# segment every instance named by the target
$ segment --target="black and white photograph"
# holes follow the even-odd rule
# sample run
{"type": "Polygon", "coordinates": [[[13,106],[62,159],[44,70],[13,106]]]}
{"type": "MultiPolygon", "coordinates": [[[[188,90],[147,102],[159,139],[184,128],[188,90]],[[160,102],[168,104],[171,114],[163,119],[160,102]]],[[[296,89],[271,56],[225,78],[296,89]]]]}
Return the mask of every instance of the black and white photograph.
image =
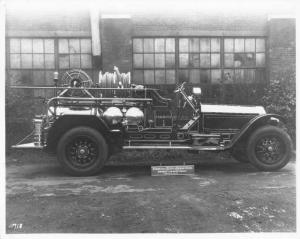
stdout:
{"type": "Polygon", "coordinates": [[[296,0],[213,0],[209,1],[183,0],[140,1],[136,0],[51,0],[1,0],[0,5],[0,41],[2,88],[2,157],[1,172],[3,187],[1,206],[2,213],[0,238],[75,238],[149,237],[190,238],[297,238],[299,228],[298,213],[296,146],[296,0]]]}

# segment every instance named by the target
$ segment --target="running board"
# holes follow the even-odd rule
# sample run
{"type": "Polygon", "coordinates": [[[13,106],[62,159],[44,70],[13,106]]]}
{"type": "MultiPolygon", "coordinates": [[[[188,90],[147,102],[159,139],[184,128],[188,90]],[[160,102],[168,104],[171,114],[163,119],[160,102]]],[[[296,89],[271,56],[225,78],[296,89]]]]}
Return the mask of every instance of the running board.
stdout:
{"type": "Polygon", "coordinates": [[[201,151],[215,151],[222,150],[226,149],[224,147],[216,146],[199,146],[195,147],[189,146],[183,146],[177,145],[179,146],[169,145],[135,145],[131,146],[123,146],[124,151],[126,149],[179,149],[184,150],[201,151]]]}
{"type": "Polygon", "coordinates": [[[43,145],[39,145],[34,142],[30,143],[28,143],[22,144],[12,145],[11,147],[15,149],[43,149],[44,147],[43,145]]]}

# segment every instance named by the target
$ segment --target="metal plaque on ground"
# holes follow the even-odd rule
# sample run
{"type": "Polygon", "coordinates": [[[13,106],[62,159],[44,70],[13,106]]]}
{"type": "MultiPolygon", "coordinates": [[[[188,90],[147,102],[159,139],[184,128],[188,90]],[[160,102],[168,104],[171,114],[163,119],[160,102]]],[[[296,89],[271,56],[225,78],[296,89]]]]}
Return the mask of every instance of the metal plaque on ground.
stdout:
{"type": "Polygon", "coordinates": [[[195,173],[194,165],[173,165],[171,166],[152,166],[151,169],[151,175],[154,176],[159,176],[176,175],[190,175],[195,173]]]}

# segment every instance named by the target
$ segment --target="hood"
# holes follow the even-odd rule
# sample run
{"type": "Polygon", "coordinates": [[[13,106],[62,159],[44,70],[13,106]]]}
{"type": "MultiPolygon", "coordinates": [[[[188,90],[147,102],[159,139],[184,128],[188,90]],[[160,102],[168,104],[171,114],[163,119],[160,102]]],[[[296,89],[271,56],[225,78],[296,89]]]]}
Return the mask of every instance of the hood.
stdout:
{"type": "Polygon", "coordinates": [[[230,105],[221,105],[205,104],[201,104],[201,112],[206,113],[221,113],[240,114],[256,114],[260,115],[262,114],[266,114],[264,107],[260,106],[250,106],[230,105]]]}

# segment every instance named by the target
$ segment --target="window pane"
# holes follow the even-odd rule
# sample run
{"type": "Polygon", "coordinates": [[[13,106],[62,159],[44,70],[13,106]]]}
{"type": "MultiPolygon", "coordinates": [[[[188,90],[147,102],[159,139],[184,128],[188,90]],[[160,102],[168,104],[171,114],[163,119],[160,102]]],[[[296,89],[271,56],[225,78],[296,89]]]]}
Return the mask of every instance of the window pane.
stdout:
{"type": "Polygon", "coordinates": [[[210,70],[200,70],[200,80],[202,84],[208,84],[210,81],[210,70]]]}
{"type": "MultiPolygon", "coordinates": [[[[53,86],[53,71],[51,71],[47,70],[46,72],[45,70],[45,84],[48,85],[53,86]]],[[[52,96],[52,92],[48,91],[48,95],[50,92],[52,96]]]]}
{"type": "Polygon", "coordinates": [[[89,53],[93,52],[91,50],[91,40],[89,39],[81,39],[80,41],[81,53],[89,53]]]}
{"type": "Polygon", "coordinates": [[[54,69],[55,63],[54,54],[45,54],[45,68],[48,69],[54,69]]]}
{"type": "Polygon", "coordinates": [[[224,46],[225,52],[233,52],[234,47],[233,40],[234,39],[225,39],[224,42],[224,46]]]}
{"type": "Polygon", "coordinates": [[[201,38],[200,41],[200,51],[203,52],[210,52],[210,39],[208,38],[201,38]]]}
{"type": "Polygon", "coordinates": [[[68,40],[66,39],[59,39],[59,53],[69,53],[68,40]]]}
{"type": "Polygon", "coordinates": [[[44,53],[44,47],[43,40],[41,39],[33,39],[33,53],[44,53]]]}
{"type": "Polygon", "coordinates": [[[164,39],[155,39],[155,52],[164,52],[165,50],[165,43],[164,39]]]}
{"type": "Polygon", "coordinates": [[[21,81],[22,77],[26,82],[27,83],[28,83],[28,79],[30,79],[30,76],[26,78],[23,78],[23,72],[24,74],[25,72],[18,69],[19,70],[9,70],[7,75],[8,79],[7,84],[12,85],[19,85],[23,83],[21,81]]]}
{"type": "Polygon", "coordinates": [[[21,59],[20,54],[10,54],[10,68],[20,68],[21,66],[21,59]]]}
{"type": "Polygon", "coordinates": [[[139,68],[143,67],[143,54],[134,54],[133,57],[133,63],[134,67],[138,67],[139,68]]]}
{"type": "Polygon", "coordinates": [[[167,38],[166,41],[166,52],[175,52],[175,39],[173,38],[167,38]]]}
{"type": "Polygon", "coordinates": [[[10,39],[10,53],[20,53],[21,49],[21,45],[19,44],[21,44],[20,39],[10,39]]]}
{"type": "Polygon", "coordinates": [[[144,73],[144,78],[145,84],[154,84],[154,70],[145,70],[144,73]]]}
{"type": "Polygon", "coordinates": [[[180,40],[179,38],[179,51],[182,52],[188,52],[188,48],[189,40],[185,38],[181,38],[180,40]]]}
{"type": "Polygon", "coordinates": [[[146,68],[150,68],[154,67],[154,54],[144,54],[144,67],[146,68]]]}
{"type": "Polygon", "coordinates": [[[33,68],[44,68],[44,54],[33,54],[33,68]]]}
{"type": "Polygon", "coordinates": [[[233,83],[234,74],[234,70],[230,69],[224,69],[224,73],[223,82],[224,84],[228,84],[233,83]]]}
{"type": "Polygon", "coordinates": [[[244,77],[245,83],[253,83],[255,80],[255,70],[253,69],[246,69],[244,73],[244,77]]]}
{"type": "Polygon", "coordinates": [[[190,42],[190,51],[188,52],[199,52],[200,49],[199,44],[199,38],[191,38],[189,42],[190,42]]]}
{"type": "Polygon", "coordinates": [[[190,83],[196,84],[200,84],[200,70],[198,69],[193,69],[191,70],[190,71],[190,83]]]}
{"type": "Polygon", "coordinates": [[[45,53],[54,53],[54,40],[50,39],[45,39],[44,41],[45,49],[45,53]]]}
{"type": "Polygon", "coordinates": [[[144,52],[152,52],[150,53],[154,52],[154,39],[144,39],[144,52]]]}
{"type": "Polygon", "coordinates": [[[133,73],[133,83],[138,84],[144,84],[143,78],[144,72],[143,74],[143,70],[135,70],[133,73]]]}
{"type": "Polygon", "coordinates": [[[255,64],[254,58],[254,54],[252,53],[235,53],[234,56],[234,66],[237,67],[253,67],[255,64]]]}
{"type": "Polygon", "coordinates": [[[68,69],[69,67],[69,55],[60,55],[59,58],[59,68],[62,69],[68,69]]]}
{"type": "Polygon", "coordinates": [[[80,53],[80,44],[79,39],[70,39],[69,42],[69,53],[80,53]]]}
{"type": "Polygon", "coordinates": [[[162,68],[166,67],[165,66],[165,54],[155,54],[155,67],[162,68]]]}
{"type": "MultiPolygon", "coordinates": [[[[44,79],[45,75],[44,71],[40,71],[37,70],[33,71],[33,84],[36,85],[43,85],[45,80],[44,79]]],[[[41,93],[41,92],[42,91],[38,92],[41,93]]]]}
{"type": "Polygon", "coordinates": [[[143,40],[141,39],[133,39],[133,52],[143,52],[143,40]]]}
{"type": "Polygon", "coordinates": [[[155,73],[155,84],[165,84],[165,71],[163,70],[156,70],[155,73]]]}
{"type": "Polygon", "coordinates": [[[21,53],[32,53],[32,40],[30,39],[22,39],[21,42],[21,53]]]}
{"type": "MultiPolygon", "coordinates": [[[[43,71],[34,70],[33,73],[32,77],[33,79],[33,84],[37,86],[38,85],[44,85],[45,79],[45,72],[43,71]]],[[[34,97],[45,97],[45,90],[38,89],[34,89],[34,97]]]]}
{"type": "Polygon", "coordinates": [[[175,84],[175,70],[166,70],[166,84],[175,84]]]}
{"type": "Polygon", "coordinates": [[[237,52],[244,52],[244,39],[242,39],[236,38],[238,39],[235,39],[234,51],[237,52]]]}
{"type": "Polygon", "coordinates": [[[175,54],[166,54],[166,67],[171,68],[175,68],[175,54]]]}
{"type": "Polygon", "coordinates": [[[239,70],[235,70],[234,81],[236,83],[244,83],[244,70],[242,69],[237,69],[239,70]]]}
{"type": "Polygon", "coordinates": [[[265,39],[256,39],[256,52],[265,52],[265,39]]]}
{"type": "Polygon", "coordinates": [[[234,54],[224,54],[224,56],[225,66],[229,67],[233,67],[234,65],[234,54]]]}
{"type": "Polygon", "coordinates": [[[265,82],[265,70],[261,69],[256,69],[255,74],[255,80],[258,84],[259,83],[265,82]]]}
{"type": "Polygon", "coordinates": [[[220,54],[211,54],[211,67],[220,67],[220,54]]]}
{"type": "Polygon", "coordinates": [[[188,54],[179,54],[179,63],[180,67],[188,67],[189,61],[188,54]]]}
{"type": "Polygon", "coordinates": [[[218,38],[212,38],[211,41],[211,52],[220,52],[220,39],[218,38]]]}
{"type": "Polygon", "coordinates": [[[197,54],[190,54],[190,66],[195,68],[199,68],[200,62],[200,57],[199,53],[195,53],[197,54]]]}
{"type": "Polygon", "coordinates": [[[217,83],[217,84],[221,83],[221,70],[211,70],[211,82],[212,84],[217,83]]]}
{"type": "Polygon", "coordinates": [[[264,67],[265,65],[265,53],[257,53],[256,56],[256,66],[259,67],[264,67]]]}
{"type": "Polygon", "coordinates": [[[31,69],[32,67],[32,54],[21,54],[21,68],[26,69],[31,69]]]}
{"type": "Polygon", "coordinates": [[[88,69],[92,68],[92,58],[90,54],[81,54],[81,68],[88,68],[88,69]]]}
{"type": "Polygon", "coordinates": [[[187,82],[189,81],[189,77],[188,70],[179,70],[178,74],[179,82],[179,83],[181,82],[185,82],[183,81],[187,82]]]}
{"type": "Polygon", "coordinates": [[[255,39],[245,39],[245,52],[255,52],[255,39]]]}
{"type": "Polygon", "coordinates": [[[70,54],[70,68],[80,68],[80,54],[70,54]]]}
{"type": "Polygon", "coordinates": [[[210,54],[200,54],[200,67],[210,67],[210,54]]]}

